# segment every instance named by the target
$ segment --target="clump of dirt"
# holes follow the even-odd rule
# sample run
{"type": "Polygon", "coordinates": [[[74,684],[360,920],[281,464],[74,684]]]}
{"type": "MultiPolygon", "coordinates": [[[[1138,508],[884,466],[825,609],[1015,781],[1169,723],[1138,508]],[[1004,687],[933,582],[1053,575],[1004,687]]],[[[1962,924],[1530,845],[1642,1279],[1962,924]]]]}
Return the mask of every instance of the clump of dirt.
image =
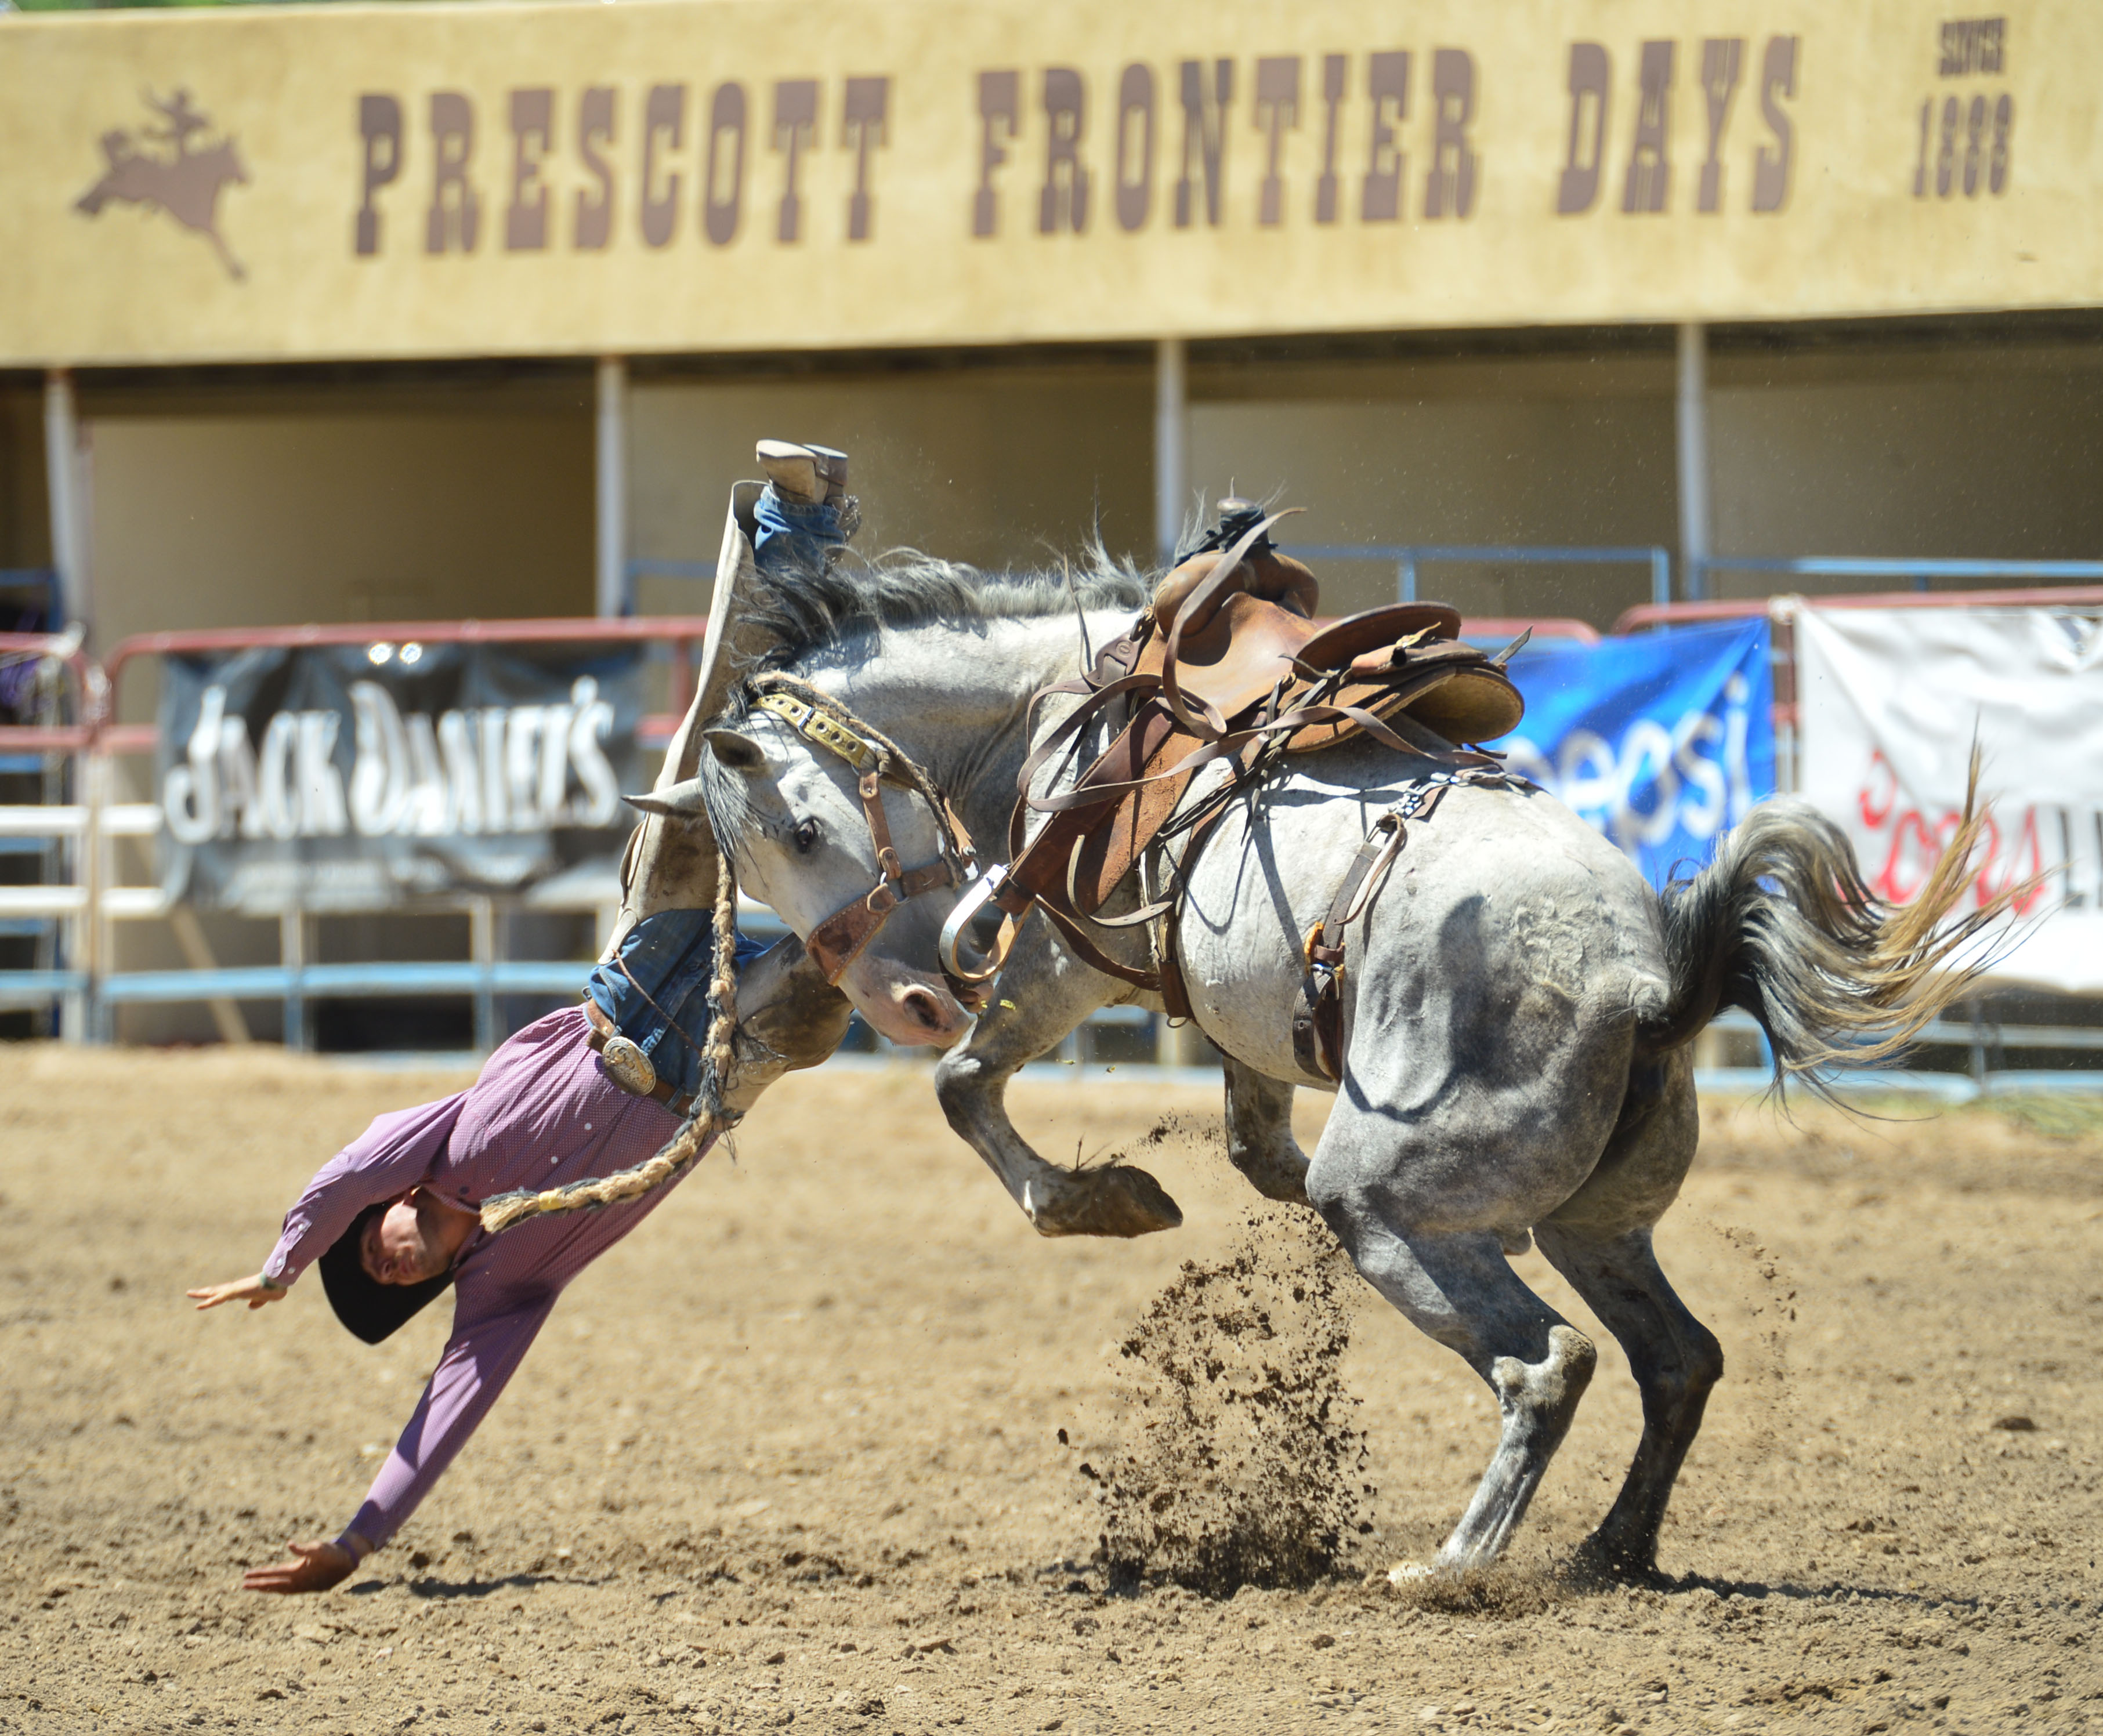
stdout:
{"type": "Polygon", "coordinates": [[[1104,1521],[1096,1557],[1114,1588],[1167,1580],[1212,1597],[1231,1597],[1239,1587],[1306,1587],[1333,1574],[1358,1525],[1359,1502],[1376,1493],[1365,1478],[1367,1435],[1354,1425],[1359,1403],[1341,1379],[1355,1280],[1332,1237],[1314,1214],[1289,1209],[1254,1213],[1233,1253],[1217,1264],[1185,1263],[1121,1347],[1120,1387],[1129,1440],[1100,1472],[1084,1463],[1080,1471],[1096,1481],[1104,1521]]]}
{"type": "Polygon", "coordinates": [[[1135,1153],[1156,1152],[1172,1142],[1198,1152],[1225,1150],[1224,1128],[1220,1116],[1172,1112],[1158,1116],[1143,1133],[1115,1143],[1116,1148],[1083,1161],[1083,1167],[1128,1163],[1135,1153]]]}

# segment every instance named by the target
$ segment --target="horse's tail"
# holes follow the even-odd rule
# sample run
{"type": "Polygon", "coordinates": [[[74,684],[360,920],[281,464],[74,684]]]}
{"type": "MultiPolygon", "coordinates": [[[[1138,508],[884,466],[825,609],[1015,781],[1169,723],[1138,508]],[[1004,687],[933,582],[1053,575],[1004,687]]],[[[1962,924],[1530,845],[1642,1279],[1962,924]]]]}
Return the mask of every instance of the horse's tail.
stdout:
{"type": "Polygon", "coordinates": [[[1833,822],[1796,801],[1766,801],[1722,840],[1714,861],[1692,878],[1668,886],[1660,900],[1671,987],[1665,1009],[1639,1026],[1641,1048],[1656,1056],[1687,1044],[1725,1006],[1748,1011],[1769,1037],[1777,1087],[1794,1077],[1822,1093],[1816,1068],[1877,1064],[1896,1057],[1950,1003],[1962,996],[1993,957],[1977,940],[2029,887],[2013,885],[1977,908],[1951,920],[1971,879],[1974,852],[1989,821],[1968,791],[1964,818],[1917,898],[1901,907],[1884,904],[1865,885],[1850,841],[1833,822]]]}

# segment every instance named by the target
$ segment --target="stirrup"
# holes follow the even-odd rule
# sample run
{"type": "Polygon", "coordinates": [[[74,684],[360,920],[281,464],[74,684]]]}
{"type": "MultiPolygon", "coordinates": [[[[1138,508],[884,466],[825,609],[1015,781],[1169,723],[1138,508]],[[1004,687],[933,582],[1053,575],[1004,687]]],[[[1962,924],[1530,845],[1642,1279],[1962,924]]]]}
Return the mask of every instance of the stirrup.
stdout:
{"type": "Polygon", "coordinates": [[[1007,865],[997,864],[974,880],[954,907],[941,930],[937,951],[938,962],[946,975],[967,983],[982,983],[998,975],[1015,944],[1020,919],[1003,909],[1002,923],[990,950],[976,955],[967,933],[972,921],[1000,890],[1008,875],[1007,865]]]}

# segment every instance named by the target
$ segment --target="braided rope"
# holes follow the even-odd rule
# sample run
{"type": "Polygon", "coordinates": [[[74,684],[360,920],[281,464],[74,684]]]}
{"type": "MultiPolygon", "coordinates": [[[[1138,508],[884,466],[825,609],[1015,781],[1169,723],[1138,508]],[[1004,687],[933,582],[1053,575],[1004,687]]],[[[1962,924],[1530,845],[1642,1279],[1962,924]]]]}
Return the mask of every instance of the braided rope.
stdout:
{"type": "Polygon", "coordinates": [[[714,911],[714,973],[707,991],[709,1012],[703,1075],[691,1115],[666,1145],[647,1161],[602,1178],[593,1178],[544,1191],[522,1190],[491,1198],[481,1206],[482,1228],[492,1236],[534,1217],[598,1209],[638,1199],[669,1181],[700,1156],[716,1132],[727,1131],[736,1119],[722,1108],[721,1099],[731,1064],[736,1019],[736,890],[730,855],[718,846],[718,887],[714,911]]]}
{"type": "MultiPolygon", "coordinates": [[[[482,1228],[492,1236],[535,1217],[597,1209],[637,1199],[661,1186],[700,1156],[714,1134],[728,1130],[736,1119],[722,1108],[721,1099],[731,1063],[736,1020],[736,888],[731,851],[718,841],[718,882],[714,914],[715,970],[707,995],[711,1015],[704,1054],[704,1072],[692,1112],[670,1142],[647,1161],[607,1177],[589,1179],[546,1191],[522,1190],[492,1197],[481,1207],[482,1228]]],[[[956,849],[945,799],[929,776],[911,757],[823,690],[796,677],[777,673],[758,677],[751,684],[755,691],[783,691],[799,699],[871,744],[886,757],[879,774],[900,778],[929,804],[948,849],[956,849]]]]}

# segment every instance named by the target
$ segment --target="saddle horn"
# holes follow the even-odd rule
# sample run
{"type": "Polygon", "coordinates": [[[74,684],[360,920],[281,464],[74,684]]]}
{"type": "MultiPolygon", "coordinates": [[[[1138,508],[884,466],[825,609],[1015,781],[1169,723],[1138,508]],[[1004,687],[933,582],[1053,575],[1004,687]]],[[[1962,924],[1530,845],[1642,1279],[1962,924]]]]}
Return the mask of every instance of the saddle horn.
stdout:
{"type": "Polygon", "coordinates": [[[1203,713],[1192,710],[1176,679],[1176,664],[1183,633],[1188,628],[1194,631],[1210,618],[1220,598],[1233,588],[1231,581],[1252,548],[1265,539],[1272,526],[1304,508],[1289,508],[1264,517],[1243,533],[1221,557],[1211,572],[1181,602],[1168,629],[1162,676],[1163,699],[1178,726],[1202,740],[1216,740],[1226,733],[1226,724],[1214,708],[1201,699],[1198,702],[1203,713]]]}

